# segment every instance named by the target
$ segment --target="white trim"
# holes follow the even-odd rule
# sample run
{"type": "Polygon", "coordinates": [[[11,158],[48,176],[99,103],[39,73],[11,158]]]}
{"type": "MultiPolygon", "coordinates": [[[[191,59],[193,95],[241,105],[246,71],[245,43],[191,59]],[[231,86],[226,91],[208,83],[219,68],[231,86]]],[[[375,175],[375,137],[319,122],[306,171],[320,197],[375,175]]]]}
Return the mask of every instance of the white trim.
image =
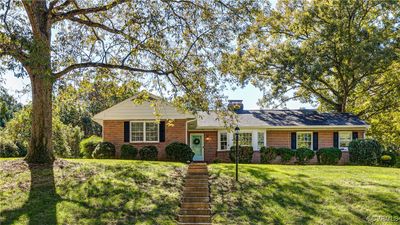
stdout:
{"type": "Polygon", "coordinates": [[[311,148],[309,149],[313,150],[313,132],[307,132],[309,131],[305,132],[307,131],[303,131],[299,132],[296,132],[296,149],[297,149],[299,148],[298,143],[298,134],[311,134],[311,148]]]}
{"type": "MultiPolygon", "coordinates": [[[[202,160],[195,160],[198,161],[204,161],[205,158],[204,153],[205,142],[204,133],[190,133],[190,143],[189,145],[191,149],[192,147],[192,135],[197,135],[202,136],[202,160]]],[[[193,161],[195,161],[194,159],[193,161]]]]}
{"type": "MultiPolygon", "coordinates": [[[[303,130],[307,129],[318,130],[325,130],[330,129],[335,130],[344,129],[342,130],[353,129],[360,129],[363,131],[369,128],[371,126],[369,125],[338,125],[340,126],[335,125],[325,126],[326,125],[312,126],[268,126],[264,125],[266,126],[242,126],[240,127],[247,130],[260,129],[264,129],[273,130],[277,129],[282,130],[297,130],[301,129],[303,130]]],[[[213,130],[222,129],[225,127],[221,126],[199,126],[195,129],[199,131],[202,130],[213,130]]]]}
{"type": "Polygon", "coordinates": [[[348,151],[348,147],[340,147],[340,134],[343,133],[350,133],[350,143],[353,139],[353,131],[338,131],[338,148],[343,151],[348,151]]]}
{"type": "Polygon", "coordinates": [[[191,120],[187,120],[185,124],[186,125],[185,130],[186,130],[185,135],[185,144],[188,144],[188,131],[189,133],[188,127],[188,123],[195,121],[197,120],[195,119],[191,120]]]}
{"type": "MultiPolygon", "coordinates": [[[[218,130],[217,134],[218,138],[217,137],[218,141],[217,150],[219,152],[229,151],[231,146],[235,145],[234,144],[234,133],[226,130],[218,130]],[[227,133],[227,148],[229,148],[225,150],[221,149],[220,140],[220,134],[222,133],[227,133]]],[[[267,131],[264,129],[243,129],[245,130],[240,130],[239,133],[251,133],[252,135],[252,142],[251,146],[252,146],[254,151],[259,151],[259,149],[263,146],[258,146],[258,133],[264,133],[264,146],[268,145],[267,144],[267,139],[266,135],[267,131]]]]}
{"type": "Polygon", "coordinates": [[[160,124],[153,120],[146,120],[140,121],[132,120],[134,121],[129,121],[129,142],[132,143],[159,143],[160,141],[160,124]],[[143,141],[132,141],[132,137],[131,124],[133,123],[143,123],[143,141]],[[157,141],[146,141],[146,123],[155,123],[157,126],[157,141]]]}
{"type": "Polygon", "coordinates": [[[218,142],[217,151],[229,151],[230,147],[229,140],[229,136],[227,131],[224,131],[218,130],[217,136],[218,136],[217,138],[218,142]],[[223,133],[225,133],[227,137],[227,149],[221,149],[221,142],[220,135],[223,133]]]}

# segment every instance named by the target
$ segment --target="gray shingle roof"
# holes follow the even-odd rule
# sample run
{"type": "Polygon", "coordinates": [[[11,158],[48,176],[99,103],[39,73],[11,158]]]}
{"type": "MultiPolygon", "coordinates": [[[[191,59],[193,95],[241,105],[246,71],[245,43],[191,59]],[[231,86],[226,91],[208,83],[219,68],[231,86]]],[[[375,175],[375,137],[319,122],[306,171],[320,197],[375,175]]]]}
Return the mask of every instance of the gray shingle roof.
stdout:
{"type": "MultiPolygon", "coordinates": [[[[323,113],[308,109],[306,110],[242,110],[237,112],[239,119],[239,127],[257,127],[276,126],[280,127],[305,126],[367,126],[367,123],[356,116],[349,113],[323,113]]],[[[204,127],[219,127],[224,125],[216,119],[216,115],[214,113],[208,114],[203,113],[200,118],[198,118],[197,124],[199,128],[204,127]]]]}

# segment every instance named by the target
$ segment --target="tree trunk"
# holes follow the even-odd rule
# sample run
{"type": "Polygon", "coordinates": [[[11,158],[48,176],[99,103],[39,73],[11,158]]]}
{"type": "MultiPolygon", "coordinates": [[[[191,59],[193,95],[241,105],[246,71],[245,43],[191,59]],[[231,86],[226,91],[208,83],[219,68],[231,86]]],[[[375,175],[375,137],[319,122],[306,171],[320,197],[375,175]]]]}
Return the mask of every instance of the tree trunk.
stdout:
{"type": "Polygon", "coordinates": [[[48,76],[44,75],[31,75],[32,93],[32,124],[30,146],[26,159],[28,162],[39,163],[50,163],[54,160],[52,144],[52,88],[53,82],[48,76]]]}

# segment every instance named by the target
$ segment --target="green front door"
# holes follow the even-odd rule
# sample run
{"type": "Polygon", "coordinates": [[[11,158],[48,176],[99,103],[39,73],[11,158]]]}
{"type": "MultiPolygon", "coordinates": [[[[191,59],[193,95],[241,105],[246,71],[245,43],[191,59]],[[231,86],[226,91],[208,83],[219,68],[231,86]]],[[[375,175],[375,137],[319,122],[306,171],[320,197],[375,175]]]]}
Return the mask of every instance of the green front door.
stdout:
{"type": "Polygon", "coordinates": [[[195,154],[193,158],[194,161],[204,161],[204,138],[203,134],[191,134],[190,137],[190,146],[193,151],[195,154]]]}

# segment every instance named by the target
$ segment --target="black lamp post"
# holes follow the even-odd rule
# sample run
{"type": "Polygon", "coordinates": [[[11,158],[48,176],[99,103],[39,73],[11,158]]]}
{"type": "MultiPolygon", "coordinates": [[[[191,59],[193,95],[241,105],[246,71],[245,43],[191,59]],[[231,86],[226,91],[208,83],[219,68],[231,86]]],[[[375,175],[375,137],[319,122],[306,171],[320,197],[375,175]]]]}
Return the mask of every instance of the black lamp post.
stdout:
{"type": "Polygon", "coordinates": [[[236,143],[236,158],[235,156],[236,160],[236,180],[238,183],[238,168],[239,156],[238,152],[239,148],[239,143],[238,145],[239,139],[239,133],[240,129],[237,125],[235,129],[236,143]]]}

